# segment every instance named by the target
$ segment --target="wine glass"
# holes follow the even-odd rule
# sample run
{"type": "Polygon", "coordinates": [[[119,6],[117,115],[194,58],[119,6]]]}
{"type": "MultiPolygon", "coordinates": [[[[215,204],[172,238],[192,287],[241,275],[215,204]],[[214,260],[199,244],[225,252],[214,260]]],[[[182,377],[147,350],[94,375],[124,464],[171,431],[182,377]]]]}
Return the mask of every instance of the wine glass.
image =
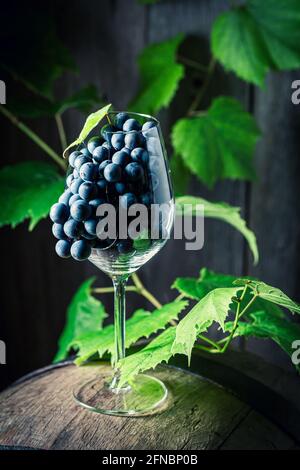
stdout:
{"type": "MultiPolygon", "coordinates": [[[[126,284],[129,277],[163,248],[170,235],[174,219],[174,201],[166,152],[159,122],[153,117],[136,113],[126,113],[128,118],[139,123],[138,129],[112,131],[109,125],[105,133],[107,147],[114,161],[113,155],[116,151],[112,147],[111,143],[120,141],[128,155],[128,161],[135,160],[143,171],[139,178],[133,175],[138,165],[131,166],[133,173],[132,177],[127,165],[126,189],[122,187],[123,182],[107,184],[105,191],[107,203],[116,208],[116,219],[112,224],[113,235],[104,232],[104,226],[97,226],[97,240],[92,249],[88,260],[109,276],[112,280],[114,288],[114,314],[115,352],[113,356],[112,374],[108,376],[99,375],[94,379],[76,388],[73,392],[75,400],[85,408],[99,413],[122,416],[134,416],[152,414],[160,410],[165,402],[168,393],[164,384],[157,378],[147,374],[139,374],[129,383],[119,388],[120,371],[118,367],[119,361],[125,358],[125,296],[126,284]],[[142,208],[136,204],[142,204],[143,213],[137,230],[132,229],[130,222],[135,220],[130,212],[142,208]],[[121,216],[122,210],[127,217],[127,223],[121,216]],[[124,234],[120,235],[122,227],[124,234]]],[[[111,112],[108,116],[109,123],[114,123],[116,118],[125,113],[111,112]]],[[[98,212],[104,205],[98,207],[97,214],[103,223],[104,216],[98,212]]]]}

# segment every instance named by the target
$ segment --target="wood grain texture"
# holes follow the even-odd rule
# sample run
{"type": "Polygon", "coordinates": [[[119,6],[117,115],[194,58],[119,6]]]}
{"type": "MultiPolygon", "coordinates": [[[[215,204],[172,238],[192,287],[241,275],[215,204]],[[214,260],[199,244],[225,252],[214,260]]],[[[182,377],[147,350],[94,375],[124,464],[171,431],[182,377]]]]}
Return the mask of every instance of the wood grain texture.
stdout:
{"type": "Polygon", "coordinates": [[[73,401],[72,394],[73,387],[108,369],[105,365],[91,365],[78,368],[73,365],[62,366],[37,375],[4,391],[0,396],[0,445],[47,449],[151,449],[162,450],[235,448],[260,449],[288,449],[296,446],[296,441],[237,397],[214,383],[179,369],[170,367],[162,367],[154,374],[165,382],[171,393],[172,398],[168,409],[160,414],[144,418],[122,418],[105,416],[89,412],[81,408],[73,401]]]}

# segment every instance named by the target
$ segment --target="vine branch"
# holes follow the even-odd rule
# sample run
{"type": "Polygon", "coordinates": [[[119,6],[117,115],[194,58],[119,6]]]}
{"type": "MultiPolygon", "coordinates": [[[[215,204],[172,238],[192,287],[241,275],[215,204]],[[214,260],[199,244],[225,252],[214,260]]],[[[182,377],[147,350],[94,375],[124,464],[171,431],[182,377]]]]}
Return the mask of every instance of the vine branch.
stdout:
{"type": "Polygon", "coordinates": [[[162,305],[155,297],[152,293],[147,290],[136,273],[132,273],[132,278],[133,282],[136,287],[138,293],[139,293],[143,296],[158,309],[162,307],[162,305]]]}
{"type": "Polygon", "coordinates": [[[199,71],[203,73],[207,73],[208,71],[208,67],[203,65],[200,63],[194,60],[188,58],[181,55],[177,55],[177,57],[178,61],[187,66],[199,71]]]}
{"type": "Polygon", "coordinates": [[[67,147],[67,140],[63,122],[62,119],[61,114],[57,113],[55,115],[55,119],[57,127],[61,145],[63,152],[67,147]]]}
{"type": "MultiPolygon", "coordinates": [[[[149,301],[154,307],[158,309],[162,307],[162,305],[155,297],[152,293],[147,290],[136,273],[134,273],[133,275],[132,273],[132,278],[134,285],[131,285],[126,287],[126,291],[130,292],[134,292],[140,295],[141,295],[149,301]]],[[[111,287],[101,287],[99,288],[94,288],[93,291],[94,293],[99,294],[113,293],[115,288],[111,287]]]]}
{"type": "Polygon", "coordinates": [[[26,125],[22,122],[2,104],[0,107],[0,112],[14,125],[25,134],[51,158],[64,170],[66,169],[65,163],[61,157],[42,139],[33,131],[26,125]]]}

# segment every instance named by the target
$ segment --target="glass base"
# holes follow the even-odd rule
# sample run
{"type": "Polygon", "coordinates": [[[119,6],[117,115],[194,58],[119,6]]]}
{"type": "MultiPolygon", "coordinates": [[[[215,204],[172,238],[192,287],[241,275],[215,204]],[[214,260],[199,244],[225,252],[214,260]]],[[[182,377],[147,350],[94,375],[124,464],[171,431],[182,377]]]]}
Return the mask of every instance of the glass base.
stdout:
{"type": "Polygon", "coordinates": [[[99,376],[77,387],[73,392],[74,399],[78,404],[87,409],[95,412],[110,415],[131,417],[151,415],[164,410],[167,404],[168,391],[164,384],[157,378],[142,374],[136,376],[130,385],[121,389],[115,389],[111,388],[111,376],[99,376]]]}

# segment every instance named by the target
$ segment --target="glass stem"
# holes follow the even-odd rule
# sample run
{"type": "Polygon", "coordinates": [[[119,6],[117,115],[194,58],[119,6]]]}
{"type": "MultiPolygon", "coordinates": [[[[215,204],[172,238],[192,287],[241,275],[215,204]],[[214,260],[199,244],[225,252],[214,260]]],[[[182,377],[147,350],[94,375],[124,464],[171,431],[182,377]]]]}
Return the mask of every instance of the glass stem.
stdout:
{"type": "Polygon", "coordinates": [[[113,277],[114,295],[114,322],[115,344],[115,349],[113,361],[114,372],[114,376],[111,385],[111,389],[118,389],[118,385],[120,373],[117,367],[118,362],[125,357],[125,332],[126,310],[126,298],[125,300],[126,284],[129,276],[117,276],[113,277]]]}

